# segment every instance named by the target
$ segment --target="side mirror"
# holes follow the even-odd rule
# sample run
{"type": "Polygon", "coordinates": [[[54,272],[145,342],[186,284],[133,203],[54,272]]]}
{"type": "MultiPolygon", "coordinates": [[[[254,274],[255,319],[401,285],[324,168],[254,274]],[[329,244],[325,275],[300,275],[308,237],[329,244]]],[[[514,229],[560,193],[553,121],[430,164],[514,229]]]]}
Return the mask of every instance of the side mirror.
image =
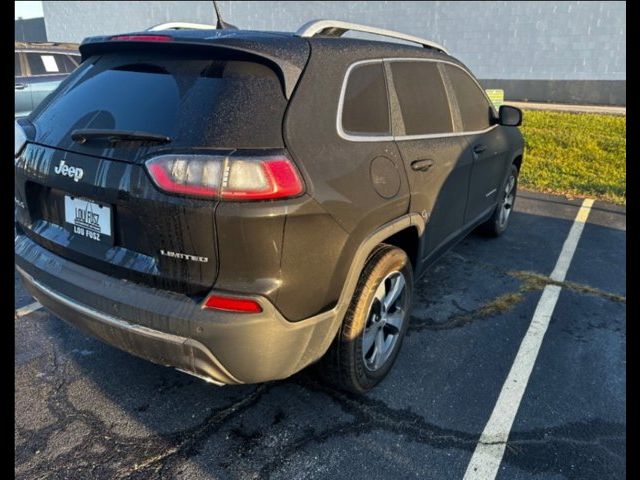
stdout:
{"type": "Polygon", "coordinates": [[[502,105],[499,109],[499,124],[505,126],[514,126],[512,127],[521,126],[523,117],[523,112],[518,108],[511,106],[506,105],[502,105]]]}

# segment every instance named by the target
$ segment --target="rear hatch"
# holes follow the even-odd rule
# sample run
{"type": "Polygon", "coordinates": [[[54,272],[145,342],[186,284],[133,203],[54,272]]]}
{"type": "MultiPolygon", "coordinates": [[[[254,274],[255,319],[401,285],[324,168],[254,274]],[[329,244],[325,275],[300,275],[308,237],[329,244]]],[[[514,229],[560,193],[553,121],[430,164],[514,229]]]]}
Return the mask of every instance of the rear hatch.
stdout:
{"type": "Polygon", "coordinates": [[[245,149],[258,150],[283,148],[281,125],[287,102],[285,90],[277,69],[246,56],[237,57],[236,52],[220,49],[143,47],[136,47],[91,55],[30,118],[26,128],[29,140],[16,160],[16,213],[19,231],[56,254],[104,273],[157,287],[196,295],[203,294],[213,286],[217,272],[215,211],[218,200],[191,198],[187,195],[171,195],[157,189],[143,162],[160,155],[202,153],[222,156],[245,149]],[[72,131],[103,130],[151,134],[148,140],[136,139],[72,138],[72,131]],[[153,140],[153,136],[169,138],[169,142],[153,140]]]}

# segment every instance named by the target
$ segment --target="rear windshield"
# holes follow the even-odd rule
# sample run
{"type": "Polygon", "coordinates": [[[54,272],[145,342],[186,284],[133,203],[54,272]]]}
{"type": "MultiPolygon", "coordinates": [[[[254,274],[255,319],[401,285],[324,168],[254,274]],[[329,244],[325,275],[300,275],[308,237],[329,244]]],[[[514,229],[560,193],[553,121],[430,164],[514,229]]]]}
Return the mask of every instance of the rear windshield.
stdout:
{"type": "Polygon", "coordinates": [[[266,65],[244,60],[224,60],[198,55],[132,52],[91,57],[32,117],[38,133],[38,141],[52,146],[71,147],[70,135],[73,130],[86,128],[141,131],[166,135],[173,139],[171,147],[250,148],[282,147],[282,119],[287,104],[278,75],[266,65]]]}

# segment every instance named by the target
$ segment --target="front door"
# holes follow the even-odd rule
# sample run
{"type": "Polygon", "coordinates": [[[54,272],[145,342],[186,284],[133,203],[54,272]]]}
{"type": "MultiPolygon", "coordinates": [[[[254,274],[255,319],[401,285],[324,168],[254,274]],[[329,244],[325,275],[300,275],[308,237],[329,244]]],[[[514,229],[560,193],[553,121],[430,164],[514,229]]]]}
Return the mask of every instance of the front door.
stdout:
{"type": "Polygon", "coordinates": [[[473,78],[462,68],[449,64],[444,64],[444,68],[456,99],[465,139],[465,156],[473,159],[473,166],[469,186],[467,207],[464,220],[465,224],[471,224],[477,220],[489,210],[496,205],[505,173],[509,147],[508,140],[503,129],[499,126],[494,112],[484,92],[473,78]]]}

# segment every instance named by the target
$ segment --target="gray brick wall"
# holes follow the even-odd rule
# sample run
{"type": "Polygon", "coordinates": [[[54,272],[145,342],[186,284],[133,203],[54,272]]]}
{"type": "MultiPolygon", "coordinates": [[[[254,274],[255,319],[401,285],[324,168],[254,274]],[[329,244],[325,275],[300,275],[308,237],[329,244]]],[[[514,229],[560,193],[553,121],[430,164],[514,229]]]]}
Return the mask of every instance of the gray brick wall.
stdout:
{"type": "MultiPolygon", "coordinates": [[[[345,20],[393,29],[431,39],[443,44],[474,71],[479,78],[525,80],[626,80],[626,2],[590,1],[550,2],[514,2],[510,1],[476,2],[353,1],[349,2],[321,1],[219,1],[225,19],[241,28],[293,31],[310,19],[329,18],[345,20]]],[[[139,30],[167,21],[213,22],[213,7],[209,1],[166,1],[113,2],[43,1],[48,39],[54,41],[80,41],[87,36],[139,30]]]]}

